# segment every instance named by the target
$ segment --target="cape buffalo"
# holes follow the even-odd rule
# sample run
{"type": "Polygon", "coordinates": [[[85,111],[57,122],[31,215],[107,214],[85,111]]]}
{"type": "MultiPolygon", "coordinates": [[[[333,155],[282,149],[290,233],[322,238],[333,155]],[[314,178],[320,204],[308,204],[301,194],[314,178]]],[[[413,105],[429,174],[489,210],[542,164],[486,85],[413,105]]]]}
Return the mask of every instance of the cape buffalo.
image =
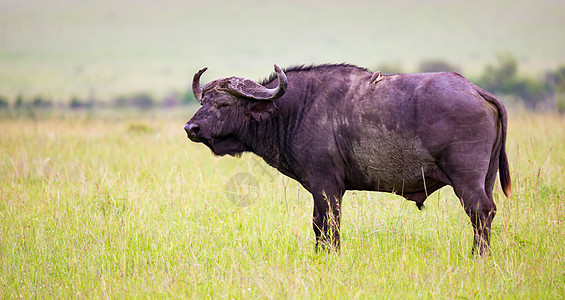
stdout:
{"type": "Polygon", "coordinates": [[[215,80],[201,88],[200,79],[206,67],[194,75],[192,86],[194,95],[202,106],[183,127],[191,141],[204,143],[216,155],[237,155],[247,151],[255,153],[280,172],[296,180],[312,194],[314,202],[313,227],[316,237],[316,250],[318,245],[338,249],[341,199],[346,190],[365,190],[397,193],[412,201],[420,208],[430,194],[446,185],[451,185],[470,218],[474,231],[474,251],[482,254],[488,251],[491,224],[496,212],[496,207],[493,201],[493,189],[498,169],[503,193],[509,198],[511,185],[505,146],[507,123],[506,109],[498,99],[456,73],[432,73],[389,75],[381,75],[353,65],[340,64],[334,65],[298,66],[282,70],[275,64],[275,73],[261,83],[246,78],[234,77],[215,80]]]}

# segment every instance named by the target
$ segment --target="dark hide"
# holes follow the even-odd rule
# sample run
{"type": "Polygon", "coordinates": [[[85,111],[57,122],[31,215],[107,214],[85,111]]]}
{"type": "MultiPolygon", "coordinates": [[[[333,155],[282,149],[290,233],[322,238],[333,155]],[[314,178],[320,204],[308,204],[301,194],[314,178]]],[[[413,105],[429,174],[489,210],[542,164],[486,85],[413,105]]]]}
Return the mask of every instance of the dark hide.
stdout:
{"type": "Polygon", "coordinates": [[[279,96],[276,100],[257,100],[250,96],[224,89],[235,78],[220,79],[206,85],[202,91],[202,107],[184,127],[192,141],[205,143],[216,155],[236,155],[246,151],[253,152],[284,174],[300,182],[314,197],[313,226],[318,244],[338,248],[341,200],[346,190],[364,190],[396,193],[416,202],[419,209],[430,194],[447,184],[452,186],[469,216],[474,229],[474,249],[483,254],[488,250],[491,224],[496,212],[492,194],[497,172],[500,168],[501,185],[506,196],[510,195],[510,178],[505,149],[507,118],[505,109],[499,100],[456,73],[432,73],[377,76],[362,68],[348,65],[324,65],[292,68],[277,73],[260,84],[279,96]],[[279,85],[287,89],[284,93],[273,90],[279,85]]]}

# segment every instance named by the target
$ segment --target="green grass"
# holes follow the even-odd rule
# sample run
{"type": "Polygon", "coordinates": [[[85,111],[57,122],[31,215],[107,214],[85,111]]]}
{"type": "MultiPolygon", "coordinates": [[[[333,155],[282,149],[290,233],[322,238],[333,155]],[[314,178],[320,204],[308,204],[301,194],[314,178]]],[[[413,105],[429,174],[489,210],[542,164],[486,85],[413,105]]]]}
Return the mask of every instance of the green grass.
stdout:
{"type": "Polygon", "coordinates": [[[161,96],[169,92],[186,90],[194,73],[205,65],[210,68],[204,81],[235,75],[258,79],[268,76],[274,63],[284,66],[296,64],[348,62],[375,69],[384,64],[401,65],[405,72],[416,71],[419,63],[427,59],[444,59],[460,67],[466,77],[477,77],[488,63],[495,62],[497,53],[511,52],[519,59],[522,73],[533,77],[554,69],[565,62],[565,41],[562,30],[565,26],[565,2],[550,0],[531,1],[527,0],[481,0],[469,2],[435,0],[429,1],[404,0],[400,1],[266,1],[250,0],[182,1],[178,0],[156,1],[108,1],[31,0],[23,1],[6,0],[0,3],[0,93],[12,99],[20,93],[29,98],[38,94],[68,101],[73,96],[107,99],[132,92],[148,92],[161,96]]]}
{"type": "Polygon", "coordinates": [[[182,129],[185,119],[174,116],[149,116],[137,117],[68,115],[30,118],[5,118],[0,121],[0,298],[135,298],[140,297],[203,298],[369,298],[519,298],[560,299],[565,295],[565,190],[565,118],[555,115],[516,114],[511,114],[507,146],[513,179],[513,197],[505,199],[497,186],[496,197],[498,212],[493,224],[492,254],[484,259],[471,257],[472,231],[468,218],[450,188],[445,188],[433,194],[426,202],[427,209],[420,212],[413,203],[394,195],[365,192],[348,192],[343,200],[342,251],[338,253],[314,253],[311,225],[312,202],[308,193],[295,182],[282,176],[251,154],[239,158],[216,158],[204,146],[189,142],[182,129]],[[258,197],[248,206],[234,206],[226,190],[226,184],[233,175],[244,172],[256,176],[260,189],[258,197]]]}

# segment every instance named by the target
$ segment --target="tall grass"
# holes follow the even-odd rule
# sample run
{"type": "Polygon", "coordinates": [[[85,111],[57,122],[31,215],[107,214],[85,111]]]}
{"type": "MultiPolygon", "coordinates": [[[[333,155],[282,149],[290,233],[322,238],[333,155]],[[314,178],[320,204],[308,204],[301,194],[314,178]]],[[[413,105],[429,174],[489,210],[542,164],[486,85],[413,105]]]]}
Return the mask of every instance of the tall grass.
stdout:
{"type": "Polygon", "coordinates": [[[562,298],[565,293],[565,213],[564,208],[565,118],[554,115],[512,114],[507,146],[512,172],[514,195],[509,199],[504,198],[498,186],[495,194],[498,212],[494,222],[491,255],[485,258],[471,257],[472,231],[468,218],[450,188],[445,188],[433,194],[426,202],[426,209],[420,212],[413,203],[394,195],[365,192],[348,192],[344,198],[341,253],[314,253],[311,219],[312,204],[309,194],[295,182],[282,176],[251,154],[239,158],[216,158],[204,146],[188,142],[182,129],[182,118],[88,118],[83,116],[66,118],[12,119],[0,120],[0,298],[116,298],[120,297],[259,298],[361,298],[374,297],[403,298],[562,298]],[[236,173],[249,173],[257,179],[260,193],[248,206],[236,205],[230,200],[226,184],[236,173]]]}

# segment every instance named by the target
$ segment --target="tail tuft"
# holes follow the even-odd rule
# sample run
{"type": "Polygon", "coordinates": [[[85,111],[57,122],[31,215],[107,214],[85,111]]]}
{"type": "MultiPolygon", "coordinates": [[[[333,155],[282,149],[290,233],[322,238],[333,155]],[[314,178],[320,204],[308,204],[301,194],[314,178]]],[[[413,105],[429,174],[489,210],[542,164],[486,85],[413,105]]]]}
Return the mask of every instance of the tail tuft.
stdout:
{"type": "Polygon", "coordinates": [[[510,173],[509,168],[507,156],[506,154],[504,145],[502,145],[501,154],[500,152],[499,161],[499,174],[501,185],[501,186],[506,197],[510,198],[512,192],[511,183],[510,173]]]}

